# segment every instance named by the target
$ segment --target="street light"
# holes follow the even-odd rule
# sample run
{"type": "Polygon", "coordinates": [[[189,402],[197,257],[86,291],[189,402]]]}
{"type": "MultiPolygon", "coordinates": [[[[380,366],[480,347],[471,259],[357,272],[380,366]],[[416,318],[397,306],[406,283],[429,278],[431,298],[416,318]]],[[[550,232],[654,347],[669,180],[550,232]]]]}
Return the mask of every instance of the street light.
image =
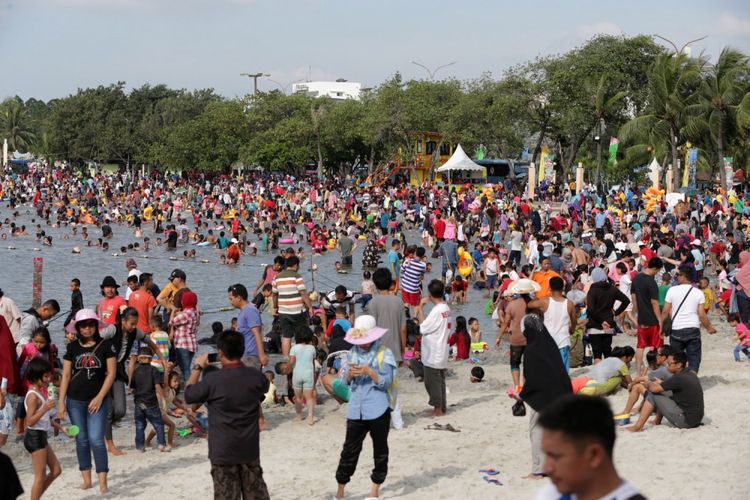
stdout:
{"type": "Polygon", "coordinates": [[[253,79],[254,87],[254,94],[257,94],[258,90],[257,86],[257,82],[258,78],[263,77],[268,77],[272,75],[268,74],[265,74],[261,72],[257,73],[253,73],[255,74],[247,73],[241,73],[240,76],[246,76],[253,79]]]}
{"type": "Polygon", "coordinates": [[[305,81],[305,79],[298,79],[289,83],[285,85],[277,81],[270,78],[265,78],[269,81],[276,84],[277,85],[281,88],[284,94],[288,93],[287,92],[287,89],[292,85],[299,82],[305,81]]]}
{"type": "Polygon", "coordinates": [[[411,59],[411,63],[421,67],[427,71],[430,76],[430,80],[434,80],[435,74],[441,69],[455,64],[459,61],[455,61],[439,66],[433,70],[431,70],[426,66],[416,61],[412,60],[411,59]]]}

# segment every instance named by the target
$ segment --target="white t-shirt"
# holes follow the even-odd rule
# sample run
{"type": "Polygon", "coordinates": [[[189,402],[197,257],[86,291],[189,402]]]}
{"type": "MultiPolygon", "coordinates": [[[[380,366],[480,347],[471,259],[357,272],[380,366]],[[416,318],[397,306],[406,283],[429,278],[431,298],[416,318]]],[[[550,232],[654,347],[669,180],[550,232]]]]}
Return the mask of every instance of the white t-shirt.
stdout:
{"type": "Polygon", "coordinates": [[[700,328],[700,320],[698,314],[698,307],[703,307],[705,300],[705,295],[701,290],[687,284],[681,284],[670,288],[667,292],[665,302],[671,303],[671,315],[673,318],[672,329],[676,330],[688,328],[700,328]],[[685,297],[689,290],[691,290],[686,300],[685,297]],[[680,308],[680,304],[684,298],[685,301],[680,308]],[[679,307],[679,312],[675,315],[679,307]]]}
{"type": "MultiPolygon", "coordinates": [[[[538,491],[534,497],[534,500],[577,500],[577,495],[573,494],[569,496],[564,495],[557,491],[556,487],[552,483],[548,483],[538,491]]],[[[641,493],[628,482],[623,482],[617,489],[601,497],[600,500],[627,500],[641,493]]]]}
{"type": "Polygon", "coordinates": [[[522,233],[516,230],[511,233],[511,251],[522,251],[522,233]]]}
{"type": "Polygon", "coordinates": [[[446,369],[449,355],[449,349],[448,340],[452,326],[451,311],[447,304],[442,303],[434,306],[420,326],[420,333],[422,334],[421,357],[423,364],[428,367],[436,369],[446,369]]]}

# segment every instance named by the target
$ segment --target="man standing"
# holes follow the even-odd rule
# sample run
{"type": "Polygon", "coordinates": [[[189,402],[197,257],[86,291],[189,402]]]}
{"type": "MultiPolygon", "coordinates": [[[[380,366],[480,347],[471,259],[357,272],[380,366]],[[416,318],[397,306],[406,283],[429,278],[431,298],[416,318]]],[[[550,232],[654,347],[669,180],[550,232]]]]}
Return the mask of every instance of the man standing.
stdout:
{"type": "Polygon", "coordinates": [[[548,257],[542,257],[540,264],[541,269],[533,273],[531,279],[541,286],[541,290],[535,294],[537,299],[549,297],[551,294],[550,283],[550,279],[554,277],[561,278],[559,274],[552,270],[550,260],[548,257]]]}
{"type": "Polygon", "coordinates": [[[263,341],[263,325],[261,315],[255,305],[248,301],[248,293],[247,288],[243,285],[238,283],[233,285],[228,288],[228,298],[231,305],[235,308],[240,310],[237,320],[239,332],[243,335],[245,349],[243,353],[242,360],[245,365],[259,370],[264,366],[268,364],[268,357],[265,352],[263,341]]]}
{"type": "Polygon", "coordinates": [[[396,283],[396,291],[400,286],[400,273],[399,254],[401,243],[399,239],[394,239],[391,244],[391,249],[388,254],[387,259],[388,264],[388,268],[393,278],[396,283]]]}
{"type": "Polygon", "coordinates": [[[594,396],[571,395],[559,399],[548,406],[539,417],[538,424],[543,428],[542,447],[545,454],[544,472],[552,481],[536,493],[535,500],[550,500],[571,499],[646,500],[630,483],[619,476],[613,462],[613,453],[616,436],[613,414],[606,399],[594,396]]]}
{"type": "Polygon", "coordinates": [[[523,244],[522,240],[523,234],[515,228],[511,233],[510,237],[511,239],[511,249],[509,259],[511,265],[516,269],[520,266],[523,244]]]}
{"type": "Polygon", "coordinates": [[[170,314],[174,311],[178,310],[174,303],[174,299],[177,292],[181,289],[187,287],[186,282],[186,273],[180,269],[174,269],[170,275],[168,280],[169,282],[164,286],[156,299],[158,304],[165,310],[165,320],[168,321],[170,314]]]}
{"type": "Polygon", "coordinates": [[[445,380],[449,353],[448,338],[452,327],[451,310],[444,300],[445,287],[441,280],[432,280],[428,286],[429,295],[421,300],[419,305],[415,310],[415,315],[420,323],[420,332],[422,336],[421,359],[424,366],[424,384],[429,397],[429,404],[433,409],[432,416],[436,417],[445,415],[447,408],[446,389],[445,380]],[[429,314],[425,317],[423,306],[432,301],[433,307],[429,314]]]}
{"type": "MultiPolygon", "coordinates": [[[[393,279],[389,270],[380,266],[373,272],[372,279],[377,291],[377,293],[368,304],[368,313],[374,317],[377,326],[388,329],[382,340],[383,344],[392,352],[396,363],[400,365],[403,361],[403,355],[406,349],[407,339],[406,320],[406,311],[403,300],[398,296],[391,293],[393,279]]],[[[391,416],[392,425],[399,430],[403,425],[400,408],[400,398],[397,397],[396,405],[391,416]]]]}
{"type": "Polygon", "coordinates": [[[660,334],[661,328],[661,312],[659,304],[658,286],[654,278],[663,266],[662,260],[658,257],[652,257],[649,261],[647,267],[633,279],[631,286],[631,302],[634,306],[633,313],[637,315],[637,333],[636,366],[638,376],[643,376],[646,368],[643,363],[644,348],[659,349],[663,344],[663,340],[660,334]]]}
{"type": "Polygon", "coordinates": [[[63,326],[67,326],[75,317],[78,311],[84,308],[83,297],[81,290],[80,292],[81,281],[77,278],[73,278],[70,283],[71,299],[71,308],[65,321],[63,326]]]}
{"type": "Polygon", "coordinates": [[[32,341],[33,334],[39,327],[43,326],[43,322],[48,320],[60,312],[60,308],[58,302],[53,299],[43,302],[39,308],[30,308],[22,313],[17,345],[17,350],[20,353],[24,345],[32,341]]]}
{"type": "Polygon", "coordinates": [[[458,246],[454,240],[444,240],[440,245],[439,256],[442,260],[442,277],[445,279],[447,275],[447,271],[450,269],[452,276],[455,276],[458,262],[458,246]]]}
{"type": "Polygon", "coordinates": [[[308,317],[304,314],[306,310],[313,314],[312,305],[302,277],[298,272],[299,266],[299,258],[293,255],[286,259],[286,268],[278,274],[272,283],[273,300],[274,308],[279,319],[279,327],[282,334],[282,353],[288,359],[292,339],[299,330],[308,327],[308,317]]]}
{"type": "Polygon", "coordinates": [[[652,412],[656,410],[656,416],[653,423],[660,426],[663,416],[676,427],[683,429],[699,427],[704,415],[704,403],[703,390],[699,378],[695,372],[687,368],[688,358],[684,352],[674,352],[667,363],[667,367],[672,375],[668,380],[662,381],[658,379],[648,383],[645,399],[637,423],[627,429],[634,432],[641,431],[652,412]],[[672,395],[668,396],[663,393],[667,391],[672,391],[672,395]]]}
{"type": "Polygon", "coordinates": [[[567,299],[563,294],[565,284],[563,279],[558,277],[552,277],[549,282],[551,291],[550,297],[534,300],[528,303],[528,309],[539,309],[543,312],[544,324],[553,340],[554,340],[560,352],[566,371],[569,371],[570,336],[573,332],[577,323],[577,319],[575,309],[573,302],[567,299]]]}
{"type": "Polygon", "coordinates": [[[244,338],[239,332],[225,331],[220,334],[217,341],[218,357],[223,369],[205,375],[199,382],[200,375],[208,366],[208,354],[204,354],[197,359],[185,389],[185,401],[189,404],[206,404],[208,408],[209,432],[209,456],[214,487],[214,498],[219,499],[247,499],[264,500],[270,498],[262,476],[259,447],[259,423],[260,405],[269,387],[269,380],[258,370],[244,365],[241,360],[245,351],[244,338]]]}
{"type": "Polygon", "coordinates": [[[139,288],[131,293],[127,304],[138,311],[138,321],[137,328],[146,334],[150,334],[152,330],[150,323],[150,319],[154,314],[157,303],[150,291],[153,276],[149,273],[142,273],[138,279],[139,283],[139,288]]]}
{"type": "Polygon", "coordinates": [[[357,246],[356,242],[350,238],[346,231],[340,231],[339,241],[337,245],[341,254],[341,264],[344,266],[352,266],[352,256],[355,249],[356,251],[357,246]]]}

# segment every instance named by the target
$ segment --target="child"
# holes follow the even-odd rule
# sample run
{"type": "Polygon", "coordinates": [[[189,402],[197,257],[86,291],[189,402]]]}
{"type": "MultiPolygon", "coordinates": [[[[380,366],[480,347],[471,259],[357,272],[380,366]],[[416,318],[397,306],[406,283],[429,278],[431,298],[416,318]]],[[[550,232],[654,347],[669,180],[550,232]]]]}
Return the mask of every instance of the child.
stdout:
{"type": "Polygon", "coordinates": [[[278,403],[278,398],[274,381],[275,377],[273,372],[269,370],[264,372],[265,377],[269,380],[269,388],[264,398],[263,404],[267,405],[274,404],[278,403]]]}
{"type": "Polygon", "coordinates": [[[471,343],[477,342],[481,342],[482,335],[480,329],[478,319],[474,317],[470,317],[468,322],[469,328],[469,332],[471,339],[471,343]]]}
{"type": "MultiPolygon", "coordinates": [[[[162,421],[167,428],[167,446],[170,450],[177,446],[174,443],[174,438],[176,427],[175,422],[169,418],[170,415],[169,410],[174,401],[175,396],[180,384],[180,374],[175,371],[170,371],[167,380],[167,384],[163,392],[163,396],[158,399],[159,407],[161,414],[162,421]]],[[[152,429],[147,437],[145,441],[145,446],[150,446],[152,439],[156,436],[156,432],[152,429]]],[[[189,415],[187,418],[190,419],[189,415]]]]}
{"type": "MultiPolygon", "coordinates": [[[[163,320],[161,316],[157,314],[150,318],[149,322],[152,332],[149,336],[163,356],[165,360],[169,360],[170,343],[168,334],[163,331],[163,320]]],[[[154,354],[151,363],[152,366],[162,373],[164,372],[164,367],[157,354],[154,354]]]]}
{"type": "Polygon", "coordinates": [[[367,306],[372,298],[376,292],[376,289],[374,283],[371,278],[371,273],[366,269],[363,273],[363,280],[361,284],[361,294],[357,301],[357,302],[361,303],[363,311],[367,311],[367,306]]]}
{"type": "Polygon", "coordinates": [[[153,353],[149,347],[142,347],[138,353],[138,364],[135,368],[130,381],[130,388],[134,390],[135,445],[137,450],[145,453],[145,429],[147,420],[152,424],[156,432],[160,451],[169,453],[164,433],[164,426],[157,397],[164,400],[163,386],[167,385],[168,376],[160,373],[151,365],[151,361],[153,353]]]}
{"type": "Polygon", "coordinates": [[[704,309],[706,313],[710,312],[713,306],[714,302],[714,297],[713,292],[710,287],[708,278],[702,277],[699,281],[699,287],[703,292],[705,298],[704,303],[704,309]]]}
{"type": "Polygon", "coordinates": [[[736,362],[740,362],[739,352],[742,351],[750,361],[750,331],[747,326],[743,323],[738,323],[736,327],[737,343],[734,348],[733,354],[736,362]]]}
{"type": "Polygon", "coordinates": [[[33,469],[35,474],[31,492],[31,499],[39,499],[52,483],[61,473],[61,468],[58,460],[47,440],[47,434],[51,427],[50,412],[54,407],[56,402],[53,398],[47,398],[47,386],[52,378],[50,374],[52,367],[48,360],[40,357],[35,357],[30,360],[26,375],[30,387],[24,399],[24,406],[26,414],[26,424],[27,430],[24,439],[24,446],[31,455],[33,469]]]}
{"type": "Polygon", "coordinates": [[[289,362],[286,369],[288,374],[290,369],[292,373],[292,384],[294,391],[294,398],[296,414],[296,421],[302,421],[302,397],[304,396],[307,406],[308,413],[307,420],[308,425],[314,425],[314,417],[313,413],[315,404],[314,390],[314,383],[315,379],[314,375],[315,367],[314,362],[316,354],[316,350],[312,343],[312,339],[313,335],[311,329],[302,329],[297,333],[296,344],[291,348],[289,362]]]}
{"type": "Polygon", "coordinates": [[[479,366],[475,366],[471,369],[470,376],[470,382],[473,383],[479,383],[483,381],[484,375],[485,374],[483,368],[479,366]]]}
{"type": "Polygon", "coordinates": [[[336,271],[340,274],[348,274],[348,271],[345,269],[343,267],[341,263],[342,262],[336,261],[335,263],[335,267],[336,271]]]}
{"type": "MultiPolygon", "coordinates": [[[[26,380],[26,374],[31,360],[38,357],[42,358],[48,361],[53,368],[56,364],[57,354],[57,349],[55,345],[51,343],[50,335],[48,329],[42,326],[36,329],[32,335],[32,341],[24,345],[18,360],[18,364],[20,367],[19,373],[23,381],[23,395],[30,389],[32,384],[26,380]]],[[[24,402],[19,401],[16,413],[17,435],[20,436],[24,434],[24,424],[26,416],[24,402]]],[[[51,375],[54,371],[52,367],[50,373],[51,375]]]]}
{"type": "Polygon", "coordinates": [[[456,274],[456,275],[451,285],[452,295],[451,299],[451,303],[455,302],[461,304],[465,302],[466,296],[466,292],[468,288],[468,283],[460,274],[456,274]]]}
{"type": "Polygon", "coordinates": [[[335,320],[328,323],[326,330],[326,337],[330,338],[332,333],[333,327],[337,325],[341,326],[344,332],[346,332],[351,328],[351,324],[347,318],[347,312],[346,308],[340,306],[335,308],[335,320]]]}
{"type": "Polygon", "coordinates": [[[450,346],[456,346],[456,351],[455,360],[464,360],[469,358],[471,338],[467,330],[466,320],[464,316],[456,316],[456,329],[454,333],[450,335],[448,342],[450,346]]]}
{"type": "Polygon", "coordinates": [[[672,277],[670,273],[664,272],[661,278],[661,283],[658,288],[659,296],[658,300],[659,302],[660,309],[664,309],[666,295],[668,291],[671,286],[672,277]]]}

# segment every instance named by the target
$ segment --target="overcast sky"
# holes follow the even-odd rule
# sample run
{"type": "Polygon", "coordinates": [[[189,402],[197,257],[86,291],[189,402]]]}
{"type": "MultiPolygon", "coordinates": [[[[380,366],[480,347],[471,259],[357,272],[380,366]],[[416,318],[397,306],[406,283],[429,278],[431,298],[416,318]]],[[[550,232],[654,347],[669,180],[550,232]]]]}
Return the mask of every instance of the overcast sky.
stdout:
{"type": "MultiPolygon", "coordinates": [[[[750,3],[746,0],[681,1],[537,0],[510,1],[332,0],[0,0],[0,98],[13,95],[49,99],[74,93],[77,88],[126,81],[130,89],[147,83],[190,89],[210,87],[229,98],[251,92],[252,82],[241,72],[264,72],[283,85],[309,76],[314,80],[343,78],[370,86],[377,85],[399,70],[406,78],[426,78],[427,71],[409,62],[413,59],[431,68],[454,61],[458,62],[439,71],[437,77],[475,78],[487,71],[498,77],[506,68],[542,55],[566,52],[597,33],[636,35],[659,33],[679,45],[706,34],[709,38],[694,45],[693,54],[703,50],[715,57],[726,44],[750,54],[750,3]]],[[[261,80],[258,87],[263,90],[278,88],[274,82],[261,80]]]]}

